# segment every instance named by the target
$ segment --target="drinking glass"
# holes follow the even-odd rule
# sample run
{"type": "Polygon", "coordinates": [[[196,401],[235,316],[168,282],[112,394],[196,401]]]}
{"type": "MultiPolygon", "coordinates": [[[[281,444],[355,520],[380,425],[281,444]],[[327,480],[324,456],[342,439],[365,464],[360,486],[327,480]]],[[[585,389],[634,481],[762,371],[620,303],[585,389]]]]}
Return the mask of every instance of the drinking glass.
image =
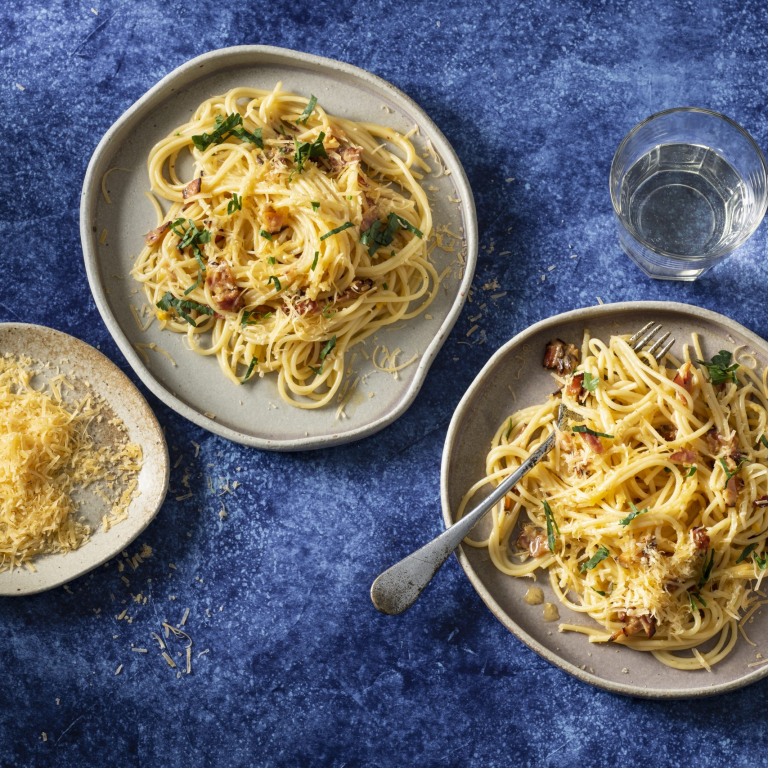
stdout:
{"type": "Polygon", "coordinates": [[[621,248],[649,277],[671,280],[695,280],[745,242],[761,223],[768,206],[768,168],[760,148],[744,129],[725,116],[709,110],[691,107],[670,109],[651,116],[639,124],[624,138],[613,159],[610,174],[610,190],[621,248]]]}

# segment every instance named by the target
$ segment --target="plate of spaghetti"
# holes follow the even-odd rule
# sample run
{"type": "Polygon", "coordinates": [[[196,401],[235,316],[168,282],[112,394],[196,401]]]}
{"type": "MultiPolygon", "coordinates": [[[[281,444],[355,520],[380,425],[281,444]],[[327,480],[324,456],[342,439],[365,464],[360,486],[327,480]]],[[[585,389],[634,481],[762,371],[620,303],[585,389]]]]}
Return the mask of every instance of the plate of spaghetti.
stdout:
{"type": "Polygon", "coordinates": [[[416,104],[383,80],[349,65],[282,49],[248,45],[201,55],[168,75],[115,123],[94,153],[84,184],[81,231],[89,280],[101,314],[132,367],[155,394],[191,420],[229,438],[266,449],[295,450],[351,441],[375,432],[402,414],[413,400],[465,300],[476,258],[476,225],[472,195],[459,160],[439,130],[416,104]]]}
{"type": "Polygon", "coordinates": [[[560,404],[579,416],[574,427],[558,433],[554,449],[487,516],[460,548],[459,561],[481,596],[504,625],[542,656],[587,682],[622,693],[650,697],[704,696],[738,687],[765,676],[767,595],[761,582],[768,566],[768,344],[754,334],[719,314],[679,304],[634,302],[579,310],[542,321],[511,340],[494,355],[460,403],[448,433],[442,465],[442,503],[447,525],[518,467],[555,430],[560,404]],[[628,338],[649,321],[660,323],[677,341],[659,363],[646,350],[634,351],[628,338]]]}

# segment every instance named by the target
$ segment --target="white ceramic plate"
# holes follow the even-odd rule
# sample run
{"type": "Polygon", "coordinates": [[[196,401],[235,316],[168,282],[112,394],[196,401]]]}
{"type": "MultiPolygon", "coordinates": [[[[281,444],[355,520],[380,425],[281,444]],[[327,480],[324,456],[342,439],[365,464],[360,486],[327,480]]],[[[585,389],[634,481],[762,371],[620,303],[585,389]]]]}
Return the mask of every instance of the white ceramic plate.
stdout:
{"type": "MultiPolygon", "coordinates": [[[[440,130],[413,101],[384,80],[353,66],[307,54],[264,46],[242,46],[208,53],[190,61],[163,79],[118,119],[99,144],[89,164],[83,188],[81,210],[81,236],[89,282],[102,317],[127,360],[148,388],[169,406],[192,421],[224,437],[261,448],[276,450],[298,450],[352,441],[374,433],[401,416],[415,398],[436,355],[458,317],[473,276],[477,251],[476,215],[471,191],[459,160],[440,130]],[[176,126],[186,121],[202,100],[240,85],[270,89],[280,80],[284,89],[308,96],[314,93],[328,112],[354,120],[379,122],[404,133],[417,125],[420,133],[411,139],[421,152],[429,139],[450,173],[426,177],[423,183],[432,188],[434,224],[447,226],[465,237],[465,264],[460,265],[456,254],[434,249],[438,272],[450,265],[453,269],[428,311],[432,319],[421,316],[378,334],[380,344],[403,349],[403,361],[418,353],[417,362],[401,371],[397,379],[376,369],[360,354],[354,363],[355,376],[368,377],[345,409],[348,418],[336,419],[336,406],[310,411],[295,409],[280,399],[274,374],[237,388],[225,379],[214,358],[202,358],[182,348],[182,335],[160,331],[156,322],[144,333],[139,330],[129,306],[142,307],[145,297],[129,274],[133,257],[143,248],[142,234],[157,225],[152,207],[143,193],[150,188],[146,165],[150,148],[176,126]],[[178,365],[150,350],[148,364],[133,345],[154,342],[168,352],[178,365]],[[114,171],[106,183],[113,204],[107,205],[101,190],[102,176],[113,167],[129,168],[130,172],[114,171]]],[[[353,348],[348,359],[362,347],[370,356],[377,341],[368,340],[366,346],[353,348]]]]}
{"type": "MultiPolygon", "coordinates": [[[[760,367],[768,365],[768,343],[750,331],[722,315],[692,306],[665,302],[629,302],[576,310],[541,321],[514,337],[496,352],[476,378],[460,402],[450,424],[444,448],[441,475],[441,494],[444,524],[451,525],[453,513],[467,489],[485,475],[485,461],[494,434],[504,417],[521,408],[540,403],[552,389],[552,377],[541,365],[545,344],[555,337],[580,345],[584,328],[588,328],[592,336],[608,341],[611,334],[633,332],[652,320],[663,324],[677,340],[672,352],[680,358],[683,343],[690,342],[692,332],[698,332],[707,359],[721,349],[731,349],[742,343],[757,359],[760,367]],[[507,387],[515,390],[516,402],[507,387]]],[[[757,614],[746,630],[757,647],[749,646],[741,637],[732,653],[713,668],[713,672],[675,670],[662,665],[651,655],[618,645],[590,644],[583,634],[557,632],[558,622],[544,623],[541,606],[529,606],[522,600],[531,580],[508,577],[494,567],[485,549],[461,547],[456,555],[475,589],[497,618],[523,642],[546,659],[585,682],[622,694],[652,698],[686,698],[728,692],[767,676],[768,665],[750,668],[758,652],[768,659],[768,610],[757,614]]],[[[547,575],[539,571],[537,585],[544,589],[547,601],[557,603],[562,621],[581,624],[592,621],[589,617],[573,612],[559,604],[551,590],[547,575]]]]}
{"type": "Polygon", "coordinates": [[[107,511],[105,504],[85,491],[81,500],[81,513],[96,531],[80,548],[65,555],[60,554],[40,556],[33,561],[35,572],[22,568],[0,573],[0,595],[27,595],[47,590],[65,583],[88,572],[124,550],[149,524],[161,506],[168,486],[169,462],[165,438],[156,417],[139,391],[120,369],[98,351],[78,339],[47,327],[17,323],[0,324],[0,354],[11,353],[56,366],[75,383],[76,388],[70,396],[84,395],[89,391],[101,396],[107,404],[107,415],[120,417],[126,427],[129,440],[142,446],[143,465],[138,478],[138,492],[128,509],[128,518],[105,531],[99,527],[102,515],[107,511]],[[82,389],[86,380],[91,386],[90,390],[82,389]]]}

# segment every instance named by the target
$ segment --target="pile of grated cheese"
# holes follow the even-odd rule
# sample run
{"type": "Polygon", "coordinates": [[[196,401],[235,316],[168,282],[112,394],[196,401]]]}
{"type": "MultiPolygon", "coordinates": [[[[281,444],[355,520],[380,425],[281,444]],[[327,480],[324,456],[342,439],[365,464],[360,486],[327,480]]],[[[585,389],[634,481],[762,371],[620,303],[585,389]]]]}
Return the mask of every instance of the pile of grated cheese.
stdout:
{"type": "Polygon", "coordinates": [[[72,392],[75,386],[61,374],[52,376],[42,387],[33,386],[33,361],[8,355],[0,358],[0,572],[24,565],[33,571],[32,559],[39,554],[65,553],[81,546],[91,533],[90,525],[78,517],[79,503],[72,496],[73,492],[89,488],[110,510],[103,517],[105,528],[127,517],[127,509],[136,492],[142,459],[140,445],[129,442],[124,425],[115,418],[108,422],[111,438],[98,448],[93,436],[94,428],[104,420],[105,404],[91,393],[71,404],[62,397],[63,386],[72,392]]]}

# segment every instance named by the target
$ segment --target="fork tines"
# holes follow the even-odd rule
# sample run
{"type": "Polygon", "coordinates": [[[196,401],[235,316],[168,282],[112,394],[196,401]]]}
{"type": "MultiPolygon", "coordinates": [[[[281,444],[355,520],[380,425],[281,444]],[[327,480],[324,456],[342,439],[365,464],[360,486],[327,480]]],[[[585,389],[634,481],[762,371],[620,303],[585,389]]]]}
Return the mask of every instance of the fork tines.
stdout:
{"type": "MultiPolygon", "coordinates": [[[[653,321],[648,323],[631,337],[628,342],[633,349],[638,353],[648,344],[652,341],[658,332],[662,330],[662,324],[656,324],[656,326],[653,321]]],[[[670,333],[668,330],[650,346],[646,351],[655,358],[659,363],[675,343],[675,338],[669,339],[670,333]]]]}

